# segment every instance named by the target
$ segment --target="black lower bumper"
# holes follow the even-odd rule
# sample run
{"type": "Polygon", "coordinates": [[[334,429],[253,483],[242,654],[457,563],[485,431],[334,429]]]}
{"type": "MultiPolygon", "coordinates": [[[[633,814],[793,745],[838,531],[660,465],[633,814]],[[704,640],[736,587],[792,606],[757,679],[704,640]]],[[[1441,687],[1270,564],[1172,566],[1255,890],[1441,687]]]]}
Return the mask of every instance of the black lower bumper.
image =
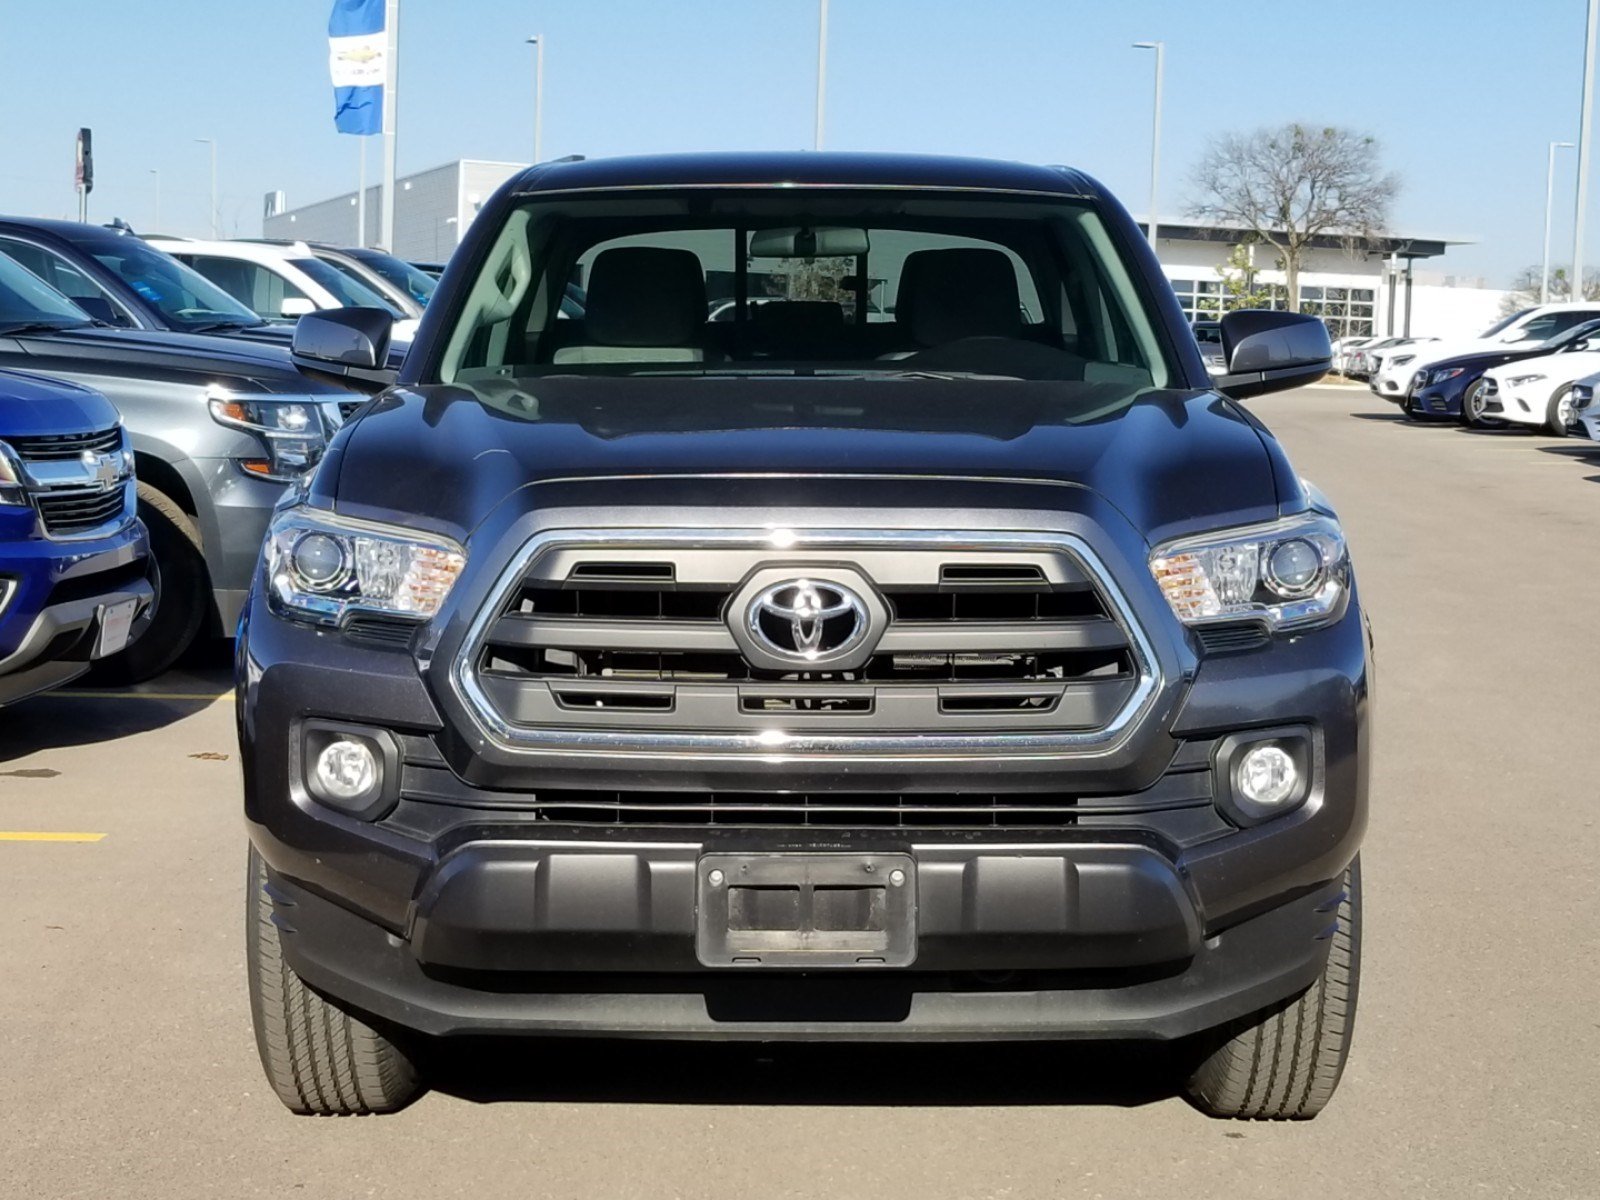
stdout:
{"type": "Polygon", "coordinates": [[[918,855],[920,947],[913,967],[817,972],[694,968],[693,857],[645,852],[547,855],[517,860],[492,854],[457,872],[441,871],[432,896],[422,898],[409,936],[397,935],[275,874],[268,884],[288,963],[307,982],[360,1012],[426,1034],[521,1034],[784,1040],[1100,1038],[1171,1039],[1193,1034],[1261,1009],[1311,984],[1322,966],[1340,889],[1330,882],[1205,939],[1176,874],[1153,852],[1130,846],[1084,846],[1012,855],[918,855]]]}
{"type": "Polygon", "coordinates": [[[106,607],[130,601],[135,602],[141,615],[148,612],[156,591],[147,578],[135,578],[88,596],[55,603],[37,613],[18,647],[0,662],[0,705],[8,704],[66,684],[87,672],[96,654],[100,623],[106,607]]]}

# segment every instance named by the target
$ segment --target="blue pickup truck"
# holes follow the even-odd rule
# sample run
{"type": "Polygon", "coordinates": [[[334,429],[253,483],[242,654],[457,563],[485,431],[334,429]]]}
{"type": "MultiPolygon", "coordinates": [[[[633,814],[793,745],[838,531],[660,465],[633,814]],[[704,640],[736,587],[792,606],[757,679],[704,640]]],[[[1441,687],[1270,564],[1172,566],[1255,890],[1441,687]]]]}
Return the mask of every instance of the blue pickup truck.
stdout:
{"type": "Polygon", "coordinates": [[[79,386],[27,373],[0,371],[0,706],[62,684],[86,672],[94,660],[119,652],[142,633],[153,611],[157,590],[146,530],[137,517],[133,457],[116,409],[99,393],[79,386]]]}

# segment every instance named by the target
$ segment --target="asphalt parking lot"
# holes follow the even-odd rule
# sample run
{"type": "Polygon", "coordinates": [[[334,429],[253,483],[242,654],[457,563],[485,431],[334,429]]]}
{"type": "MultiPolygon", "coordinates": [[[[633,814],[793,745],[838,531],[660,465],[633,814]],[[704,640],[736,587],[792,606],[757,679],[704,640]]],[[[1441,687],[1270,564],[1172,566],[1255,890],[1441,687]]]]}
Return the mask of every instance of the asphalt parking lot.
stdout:
{"type": "Polygon", "coordinates": [[[1328,1112],[1309,1125],[1210,1122],[1171,1094],[1170,1061],[1161,1053],[1027,1046],[780,1048],[578,1044],[471,1045],[444,1065],[442,1087],[396,1117],[332,1120],[288,1116],[261,1077],[250,1029],[243,964],[244,845],[229,676],[224,662],[167,677],[132,694],[81,693],[38,699],[0,714],[0,1195],[23,1196],[674,1196],[999,1197],[1600,1195],[1600,929],[1593,917],[1600,838],[1593,737],[1600,655],[1593,632],[1600,507],[1600,446],[1586,441],[1405,425],[1393,407],[1348,384],[1307,389],[1256,402],[1304,472],[1332,497],[1345,521],[1378,645],[1378,743],[1366,871],[1367,923],[1360,1020],[1346,1081],[1328,1112]]]}

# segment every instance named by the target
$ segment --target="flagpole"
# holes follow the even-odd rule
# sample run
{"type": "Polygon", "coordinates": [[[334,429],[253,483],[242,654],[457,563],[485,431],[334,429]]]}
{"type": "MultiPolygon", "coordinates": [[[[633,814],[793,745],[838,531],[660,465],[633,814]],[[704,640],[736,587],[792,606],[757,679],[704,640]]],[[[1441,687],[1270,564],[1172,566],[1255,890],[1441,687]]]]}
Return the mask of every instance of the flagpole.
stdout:
{"type": "Polygon", "coordinates": [[[366,144],[365,137],[357,137],[359,160],[357,203],[357,248],[366,248],[366,217],[365,202],[366,180],[366,144]]]}
{"type": "Polygon", "coordinates": [[[385,0],[386,70],[383,98],[384,167],[381,242],[382,248],[392,253],[395,251],[394,231],[395,227],[397,79],[398,73],[398,29],[400,0],[385,0]]]}

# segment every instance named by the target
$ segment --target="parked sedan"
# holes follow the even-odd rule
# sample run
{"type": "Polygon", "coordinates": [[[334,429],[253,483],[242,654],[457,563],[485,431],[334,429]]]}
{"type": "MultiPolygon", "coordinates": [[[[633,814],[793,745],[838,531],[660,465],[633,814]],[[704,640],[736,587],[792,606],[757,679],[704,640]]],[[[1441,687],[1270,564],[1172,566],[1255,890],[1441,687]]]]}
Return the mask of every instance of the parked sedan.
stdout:
{"type": "Polygon", "coordinates": [[[1600,372],[1574,382],[1571,392],[1571,403],[1577,427],[1592,440],[1600,443],[1600,403],[1596,402],[1596,392],[1600,387],[1600,372]]]}
{"type": "MultiPolygon", "coordinates": [[[[1583,323],[1539,344],[1463,354],[1438,361],[1415,372],[1404,395],[1396,400],[1408,418],[1455,417],[1468,426],[1479,427],[1498,423],[1497,418],[1507,418],[1531,424],[1554,424],[1558,395],[1565,402],[1570,383],[1600,367],[1600,318],[1583,323]],[[1502,403],[1508,383],[1530,387],[1538,394],[1532,401],[1519,397],[1520,411],[1506,412],[1502,403]],[[1553,378],[1559,383],[1541,382],[1553,378]]],[[[1563,432],[1570,417],[1570,404],[1566,419],[1560,421],[1563,432]]]]}
{"type": "Polygon", "coordinates": [[[1348,356],[1343,371],[1347,378],[1366,381],[1371,375],[1373,359],[1378,352],[1399,344],[1406,339],[1396,337],[1387,337],[1370,341],[1355,350],[1348,356]]]}

